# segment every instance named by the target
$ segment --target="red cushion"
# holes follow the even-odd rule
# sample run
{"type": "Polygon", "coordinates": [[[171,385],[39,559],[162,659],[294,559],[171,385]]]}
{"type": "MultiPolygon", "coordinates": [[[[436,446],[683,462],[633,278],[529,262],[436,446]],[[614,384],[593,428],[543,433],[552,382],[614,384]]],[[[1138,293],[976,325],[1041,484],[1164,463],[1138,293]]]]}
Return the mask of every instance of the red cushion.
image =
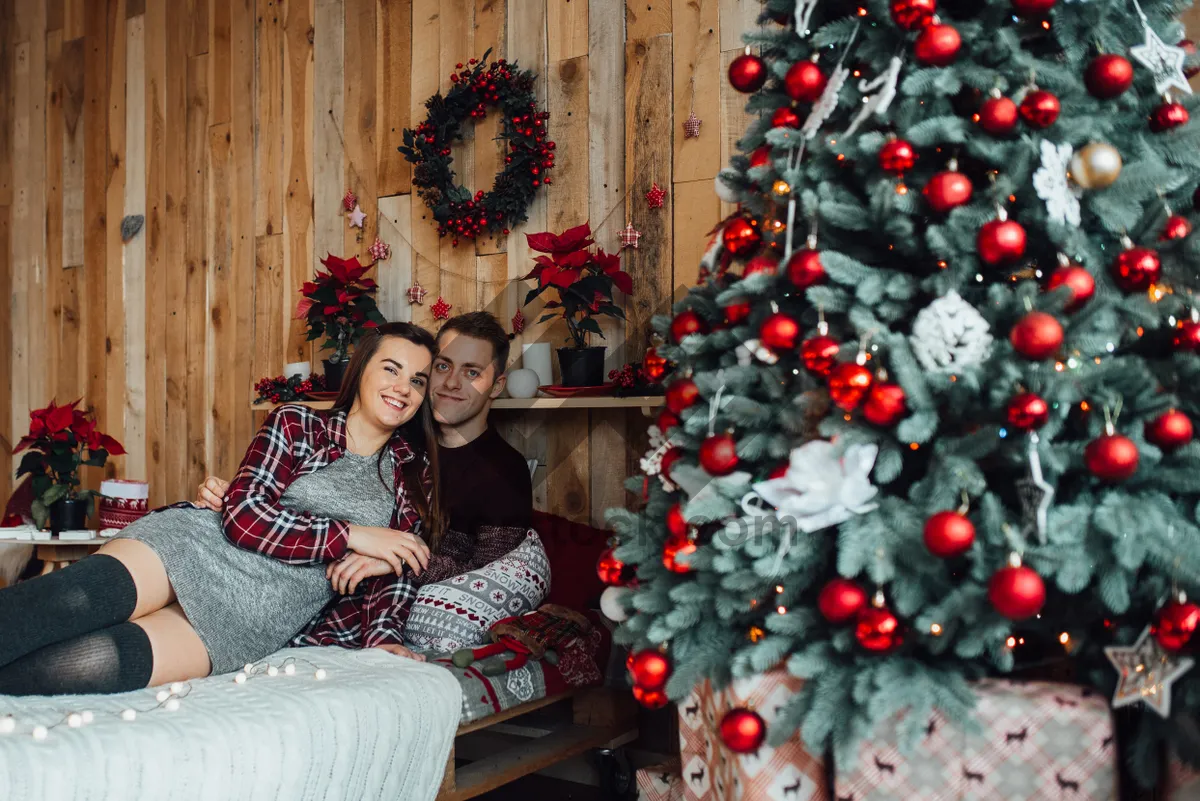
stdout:
{"type": "Polygon", "coordinates": [[[611,641],[609,631],[598,611],[600,594],[605,588],[597,574],[596,565],[602,551],[606,548],[611,532],[571,521],[556,515],[534,511],[533,526],[540,536],[551,566],[551,590],[544,602],[558,604],[583,612],[601,630],[603,637],[597,662],[603,667],[606,663],[611,641]]]}

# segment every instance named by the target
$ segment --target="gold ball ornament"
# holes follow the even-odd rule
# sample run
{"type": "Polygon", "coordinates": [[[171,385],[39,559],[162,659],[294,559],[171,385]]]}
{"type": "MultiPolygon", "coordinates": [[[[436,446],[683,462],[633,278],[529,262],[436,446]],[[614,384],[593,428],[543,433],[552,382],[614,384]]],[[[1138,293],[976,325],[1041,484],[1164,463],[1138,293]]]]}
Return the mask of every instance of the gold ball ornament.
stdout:
{"type": "Polygon", "coordinates": [[[1076,184],[1085,189],[1103,189],[1113,184],[1120,175],[1123,164],[1120,154],[1116,148],[1106,143],[1092,143],[1078,150],[1072,157],[1069,169],[1070,177],[1076,184]]]}

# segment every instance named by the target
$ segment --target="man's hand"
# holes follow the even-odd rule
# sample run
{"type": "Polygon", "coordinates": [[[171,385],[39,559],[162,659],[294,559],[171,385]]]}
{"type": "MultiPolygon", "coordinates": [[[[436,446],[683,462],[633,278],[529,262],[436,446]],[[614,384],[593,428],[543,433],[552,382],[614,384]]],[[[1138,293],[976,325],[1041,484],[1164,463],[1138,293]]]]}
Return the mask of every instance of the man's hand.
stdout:
{"type": "Polygon", "coordinates": [[[402,574],[404,565],[408,564],[417,576],[427,567],[430,554],[428,545],[419,537],[409,532],[404,532],[382,527],[374,527],[351,525],[348,540],[349,549],[365,556],[372,557],[386,561],[397,576],[402,574]]]}
{"type": "Polygon", "coordinates": [[[383,644],[376,647],[398,656],[412,659],[418,662],[426,662],[426,657],[422,654],[418,654],[401,645],[391,644],[383,644]]]}
{"type": "Polygon", "coordinates": [[[328,565],[326,575],[335,591],[344,596],[353,593],[364,579],[393,573],[392,566],[386,561],[356,553],[350,552],[345,557],[328,565]]]}
{"type": "Polygon", "coordinates": [[[218,477],[210,476],[197,488],[197,498],[193,505],[219,512],[223,510],[224,498],[230,483],[218,477]]]}

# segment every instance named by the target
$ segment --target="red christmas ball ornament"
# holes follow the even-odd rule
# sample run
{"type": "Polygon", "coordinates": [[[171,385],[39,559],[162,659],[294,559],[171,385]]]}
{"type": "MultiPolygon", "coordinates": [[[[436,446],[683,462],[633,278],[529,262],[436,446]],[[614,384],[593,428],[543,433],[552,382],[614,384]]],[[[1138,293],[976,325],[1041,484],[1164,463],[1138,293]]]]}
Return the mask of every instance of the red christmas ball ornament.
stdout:
{"type": "Polygon", "coordinates": [[[769,145],[762,145],[754,150],[750,155],[749,160],[749,166],[752,168],[764,166],[770,162],[771,150],[769,145]]]}
{"type": "Polygon", "coordinates": [[[661,410],[656,418],[656,425],[661,431],[665,433],[670,429],[679,426],[680,421],[678,416],[664,408],[661,410]]]}
{"type": "Polygon", "coordinates": [[[1085,464],[1090,473],[1104,481],[1115,482],[1126,480],[1136,473],[1140,458],[1136,444],[1128,438],[1116,433],[1108,433],[1089,443],[1084,452],[1085,464]]]}
{"type": "Polygon", "coordinates": [[[867,368],[854,362],[837,364],[831,371],[828,380],[830,397],[837,406],[845,411],[852,411],[860,405],[869,391],[873,383],[873,376],[867,368]]]}
{"type": "Polygon", "coordinates": [[[1026,314],[1011,329],[1009,339],[1017,353],[1029,360],[1042,360],[1053,356],[1062,345],[1064,336],[1063,328],[1054,316],[1044,312],[1034,311],[1026,314]]]}
{"type": "Polygon", "coordinates": [[[982,261],[987,265],[993,267],[1012,264],[1022,259],[1025,253],[1027,239],[1024,227],[1018,222],[1008,219],[996,219],[983,224],[977,236],[977,250],[982,261]]]}
{"type": "Polygon", "coordinates": [[[784,78],[784,87],[789,97],[796,101],[810,103],[815,101],[822,95],[827,83],[827,77],[818,65],[810,60],[802,60],[793,64],[789,69],[784,78]]]}
{"type": "Polygon", "coordinates": [[[669,478],[671,470],[674,464],[683,456],[683,452],[678,447],[670,447],[663,455],[660,464],[660,473],[669,478]]]}
{"type": "Polygon", "coordinates": [[[1053,291],[1064,286],[1069,287],[1072,294],[1072,299],[1066,307],[1066,311],[1070,312],[1078,309],[1094,296],[1095,290],[1095,280],[1087,270],[1077,265],[1071,265],[1058,268],[1051,275],[1047,285],[1047,291],[1053,291]]]}
{"type": "Polygon", "coordinates": [[[1171,241],[1183,239],[1190,235],[1192,231],[1192,226],[1189,220],[1185,217],[1181,215],[1171,215],[1166,222],[1163,230],[1159,237],[1160,241],[1171,241]]]}
{"type": "Polygon", "coordinates": [[[723,307],[724,317],[726,324],[733,325],[741,322],[749,317],[751,313],[751,305],[749,301],[744,299],[739,299],[730,302],[723,307]]]}
{"type": "Polygon", "coordinates": [[[1023,620],[1034,616],[1041,610],[1045,602],[1046,592],[1043,580],[1035,571],[1022,565],[1009,565],[997,571],[990,580],[988,590],[989,601],[1000,614],[1011,620],[1023,620]]]}
{"type": "Polygon", "coordinates": [[[903,641],[903,632],[899,621],[893,613],[885,607],[878,607],[867,605],[858,612],[855,630],[855,637],[860,646],[869,651],[877,653],[887,653],[899,647],[903,641]]]}
{"type": "Polygon", "coordinates": [[[806,248],[798,251],[789,258],[786,267],[786,273],[789,280],[796,288],[805,289],[821,281],[826,274],[821,261],[819,251],[806,248]]]}
{"type": "Polygon", "coordinates": [[[901,175],[913,167],[916,159],[916,153],[911,143],[902,139],[891,139],[880,149],[878,156],[878,165],[885,171],[897,175],[901,175]]]}
{"type": "Polygon", "coordinates": [[[1145,437],[1151,443],[1166,451],[1172,451],[1190,442],[1194,434],[1193,424],[1186,415],[1175,410],[1170,410],[1146,424],[1144,431],[1145,437]]]}
{"type": "Polygon", "coordinates": [[[1153,636],[1166,651],[1176,652],[1184,648],[1188,643],[1200,624],[1200,606],[1187,601],[1174,600],[1167,603],[1158,611],[1153,629],[1153,636]]]}
{"type": "Polygon", "coordinates": [[[677,503],[669,507],[666,517],[666,525],[670,538],[677,539],[687,539],[689,531],[689,525],[684,517],[681,504],[677,503]]]}
{"type": "Polygon", "coordinates": [[[835,578],[827,583],[820,592],[818,598],[818,608],[824,618],[835,625],[848,622],[857,616],[858,612],[867,605],[867,594],[856,582],[843,578],[835,578]]]}
{"type": "Polygon", "coordinates": [[[1185,125],[1189,122],[1190,116],[1186,107],[1176,102],[1169,102],[1158,105],[1149,117],[1149,126],[1152,132],[1161,133],[1185,125]]]}
{"type": "Polygon", "coordinates": [[[909,31],[920,29],[929,23],[936,12],[936,0],[892,0],[890,7],[890,13],[893,20],[899,27],[909,31]]]}
{"type": "Polygon", "coordinates": [[[707,333],[708,328],[703,319],[693,310],[689,309],[679,313],[671,322],[671,332],[673,340],[678,343],[688,335],[707,333]]]}
{"type": "Polygon", "coordinates": [[[668,696],[660,690],[648,690],[636,685],[632,689],[632,693],[635,699],[644,707],[652,710],[659,709],[666,706],[669,702],[668,696]]]}
{"type": "Polygon", "coordinates": [[[597,573],[601,582],[607,586],[622,586],[627,583],[628,575],[628,567],[614,556],[612,548],[606,548],[601,554],[597,563],[597,573]]]}
{"type": "Polygon", "coordinates": [[[931,23],[924,28],[918,36],[914,44],[914,55],[917,61],[925,66],[942,67],[952,64],[956,59],[962,44],[961,36],[953,26],[941,23],[931,23]]]}
{"type": "Polygon", "coordinates": [[[835,340],[827,335],[819,335],[801,342],[800,354],[806,369],[813,374],[821,376],[828,376],[834,366],[841,345],[835,340]]]}
{"type": "Polygon", "coordinates": [[[705,438],[699,449],[699,462],[701,467],[712,476],[723,476],[733,472],[737,468],[739,462],[736,451],[736,442],[732,435],[726,432],[714,434],[705,438]]]}
{"type": "Polygon", "coordinates": [[[948,212],[954,208],[969,202],[973,191],[973,186],[967,175],[952,169],[935,174],[926,185],[923,190],[923,195],[929,205],[935,212],[942,213],[948,212]]]}
{"type": "Polygon", "coordinates": [[[790,466],[789,462],[785,462],[775,466],[768,474],[767,479],[775,479],[784,477],[788,471],[790,466]]]}
{"type": "Polygon", "coordinates": [[[978,113],[980,127],[986,132],[994,136],[1002,136],[1010,134],[1016,127],[1018,120],[1018,107],[1009,97],[988,97],[981,106],[978,113]]]}
{"type": "Polygon", "coordinates": [[[726,224],[722,231],[722,239],[725,249],[736,258],[745,257],[757,250],[761,242],[761,235],[757,227],[744,217],[738,217],[726,224]]]}
{"type": "Polygon", "coordinates": [[[793,349],[800,332],[799,326],[795,319],[782,312],[774,312],[764,320],[760,327],[759,338],[762,344],[777,351],[785,351],[793,349]]]}
{"type": "Polygon", "coordinates": [[[1046,14],[1055,4],[1056,0],[1011,0],[1011,4],[1015,12],[1019,15],[1028,16],[1046,14]]]}
{"type": "Polygon", "coordinates": [[[1145,291],[1158,280],[1161,274],[1161,262],[1156,251],[1142,247],[1129,247],[1119,255],[1113,265],[1112,271],[1115,282],[1125,292],[1145,291]]]}
{"type": "Polygon", "coordinates": [[[1048,421],[1050,409],[1048,404],[1044,399],[1032,392],[1022,392],[1013,397],[1009,403],[1006,416],[1009,425],[1021,431],[1032,431],[1040,428],[1048,421]]]}
{"type": "Polygon", "coordinates": [[[1133,68],[1130,62],[1122,56],[1114,54],[1102,54],[1093,59],[1085,73],[1085,83],[1089,92],[1098,99],[1110,99],[1120,95],[1129,89],[1132,84],[1134,76],[1133,68]]]}
{"type": "MultiPolygon", "coordinates": [[[[1186,59],[1190,60],[1197,52],[1197,46],[1191,39],[1183,39],[1176,45],[1185,51],[1186,59]]],[[[1184,74],[1186,78],[1190,79],[1200,73],[1200,67],[1194,66],[1184,66],[1184,74]]]]}
{"type": "Polygon", "coordinates": [[[926,522],[923,531],[923,538],[926,546],[931,553],[942,558],[950,558],[959,556],[969,550],[975,540],[976,533],[975,526],[965,515],[950,509],[933,514],[926,522]]]}
{"type": "Polygon", "coordinates": [[[763,59],[756,55],[747,52],[735,58],[729,66],[728,75],[730,84],[739,92],[750,93],[757,91],[765,84],[768,76],[767,66],[763,59]]]}
{"type": "Polygon", "coordinates": [[[659,650],[648,648],[634,654],[630,664],[630,669],[635,685],[647,690],[661,690],[667,682],[672,672],[670,661],[659,650]]]}
{"type": "Polygon", "coordinates": [[[907,413],[906,394],[898,384],[890,383],[877,383],[872,386],[863,407],[863,417],[872,424],[881,427],[887,427],[895,424],[907,413]]]}
{"type": "Polygon", "coordinates": [[[671,537],[664,543],[663,560],[664,567],[673,573],[682,574],[690,573],[692,569],[688,563],[680,561],[679,557],[696,553],[697,547],[692,539],[671,537]]]}
{"type": "Polygon", "coordinates": [[[777,128],[783,127],[800,128],[803,123],[803,121],[795,109],[789,106],[782,106],[775,111],[772,116],[772,127],[777,128]]]}
{"type": "Polygon", "coordinates": [[[1200,323],[1189,320],[1184,322],[1173,332],[1172,345],[1176,351],[1195,352],[1200,351],[1200,323]]]}
{"type": "Polygon", "coordinates": [[[1061,111],[1061,105],[1057,97],[1048,91],[1040,90],[1034,90],[1027,94],[1019,107],[1020,116],[1029,126],[1040,129],[1048,127],[1056,121],[1061,111]]]}
{"type": "Polygon", "coordinates": [[[691,378],[681,378],[671,383],[667,388],[665,394],[665,405],[667,409],[677,415],[694,405],[699,398],[699,389],[691,378]]]}
{"type": "Polygon", "coordinates": [[[779,258],[771,253],[763,253],[754,257],[748,262],[743,270],[743,278],[759,273],[764,273],[768,275],[774,275],[778,272],[779,258]]]}
{"type": "Polygon", "coordinates": [[[724,715],[719,726],[720,735],[723,743],[732,751],[739,754],[749,754],[758,750],[766,736],[766,724],[762,717],[752,710],[741,708],[734,708],[724,715]]]}

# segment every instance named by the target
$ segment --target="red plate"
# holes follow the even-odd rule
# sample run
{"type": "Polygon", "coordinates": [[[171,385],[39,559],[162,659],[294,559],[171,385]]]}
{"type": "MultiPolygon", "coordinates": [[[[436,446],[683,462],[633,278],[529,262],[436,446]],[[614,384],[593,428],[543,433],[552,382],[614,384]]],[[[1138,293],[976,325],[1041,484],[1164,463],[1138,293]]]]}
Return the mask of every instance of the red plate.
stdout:
{"type": "Polygon", "coordinates": [[[320,401],[335,400],[340,393],[337,391],[311,391],[305,394],[308,394],[310,400],[320,401]]]}
{"type": "Polygon", "coordinates": [[[611,395],[615,386],[615,383],[606,383],[598,386],[570,387],[558,385],[550,385],[540,386],[539,390],[549,396],[558,398],[585,397],[611,395]]]}

